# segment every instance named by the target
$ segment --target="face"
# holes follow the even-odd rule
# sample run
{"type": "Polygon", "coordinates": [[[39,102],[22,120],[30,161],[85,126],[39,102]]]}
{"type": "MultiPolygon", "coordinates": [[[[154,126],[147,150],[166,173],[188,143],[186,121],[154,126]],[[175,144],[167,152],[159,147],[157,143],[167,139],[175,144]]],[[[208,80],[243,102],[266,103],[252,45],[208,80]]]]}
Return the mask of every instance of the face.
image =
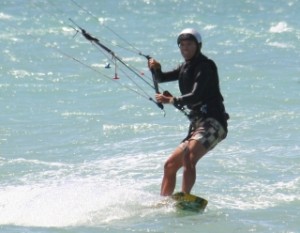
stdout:
{"type": "Polygon", "coordinates": [[[181,53],[185,60],[189,60],[192,59],[196,52],[198,48],[197,43],[193,40],[182,40],[179,46],[181,53]]]}

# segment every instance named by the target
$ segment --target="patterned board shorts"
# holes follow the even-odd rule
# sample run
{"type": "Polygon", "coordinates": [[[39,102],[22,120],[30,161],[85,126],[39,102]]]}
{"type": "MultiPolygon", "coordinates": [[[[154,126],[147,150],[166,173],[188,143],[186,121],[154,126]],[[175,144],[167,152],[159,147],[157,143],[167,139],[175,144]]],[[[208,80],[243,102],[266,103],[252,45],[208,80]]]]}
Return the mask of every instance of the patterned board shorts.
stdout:
{"type": "MultiPolygon", "coordinates": [[[[190,134],[187,138],[186,140],[196,140],[200,142],[207,150],[211,150],[212,149],[221,141],[225,138],[227,134],[222,125],[216,120],[212,118],[208,118],[204,120],[199,120],[193,123],[193,129],[190,134]]],[[[185,145],[185,142],[181,143],[185,145]]]]}

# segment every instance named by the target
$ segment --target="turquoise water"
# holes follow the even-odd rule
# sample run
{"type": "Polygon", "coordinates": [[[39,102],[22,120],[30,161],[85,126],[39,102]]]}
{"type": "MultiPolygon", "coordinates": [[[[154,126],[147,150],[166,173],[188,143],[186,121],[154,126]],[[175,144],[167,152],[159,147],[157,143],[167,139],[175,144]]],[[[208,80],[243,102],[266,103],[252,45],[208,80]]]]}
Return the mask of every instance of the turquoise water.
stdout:
{"type": "MultiPolygon", "coordinates": [[[[299,45],[300,33],[300,2],[296,0],[265,1],[251,0],[245,1],[149,0],[77,1],[80,5],[89,10],[92,15],[79,8],[70,0],[62,1],[30,0],[1,0],[0,5],[0,49],[0,110],[0,232],[52,233],[65,232],[239,232],[299,232],[300,192],[300,91],[299,45]],[[118,80],[113,80],[115,70],[111,59],[89,43],[79,33],[74,37],[75,33],[68,18],[72,18],[78,24],[100,40],[151,81],[145,58],[122,48],[128,44],[111,32],[111,28],[145,54],[149,54],[161,62],[164,70],[172,69],[182,61],[176,43],[176,36],[183,28],[194,27],[200,30],[204,41],[203,52],[218,64],[222,92],[230,117],[228,138],[201,160],[197,167],[197,182],[192,192],[208,199],[209,203],[204,215],[176,211],[171,205],[157,206],[162,200],[159,193],[164,161],[185,135],[188,123],[184,116],[170,106],[165,107],[166,115],[146,98],[153,95],[153,90],[145,83],[118,65],[118,80]],[[71,56],[98,70],[100,74],[62,54],[71,56]],[[112,66],[111,70],[103,67],[109,62],[112,66]],[[142,89],[136,89],[136,81],[142,89]],[[141,94],[136,94],[132,88],[141,94]]],[[[170,83],[161,86],[178,96],[177,83],[170,83]]],[[[181,175],[180,171],[176,190],[180,189],[181,175]]]]}

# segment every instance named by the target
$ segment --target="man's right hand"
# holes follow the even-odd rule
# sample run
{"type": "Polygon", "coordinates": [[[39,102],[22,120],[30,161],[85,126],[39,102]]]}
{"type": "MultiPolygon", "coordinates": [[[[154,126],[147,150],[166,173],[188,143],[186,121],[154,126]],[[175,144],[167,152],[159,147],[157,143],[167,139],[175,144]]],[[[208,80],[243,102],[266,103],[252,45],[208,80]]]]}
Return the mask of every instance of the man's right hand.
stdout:
{"type": "Polygon", "coordinates": [[[148,60],[148,66],[150,70],[161,70],[161,66],[160,63],[155,60],[151,58],[151,59],[148,60]]]}

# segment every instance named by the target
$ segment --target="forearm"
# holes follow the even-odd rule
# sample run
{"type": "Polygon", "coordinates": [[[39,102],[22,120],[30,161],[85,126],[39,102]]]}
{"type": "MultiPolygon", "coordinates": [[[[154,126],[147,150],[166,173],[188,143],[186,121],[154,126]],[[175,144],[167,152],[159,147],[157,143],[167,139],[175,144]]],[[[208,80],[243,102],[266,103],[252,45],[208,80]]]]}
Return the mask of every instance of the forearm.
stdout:
{"type": "Polygon", "coordinates": [[[177,70],[175,70],[167,72],[162,72],[161,69],[160,69],[156,70],[155,80],[156,78],[157,82],[162,83],[167,82],[174,81],[178,80],[178,74],[179,74],[177,70]]]}

